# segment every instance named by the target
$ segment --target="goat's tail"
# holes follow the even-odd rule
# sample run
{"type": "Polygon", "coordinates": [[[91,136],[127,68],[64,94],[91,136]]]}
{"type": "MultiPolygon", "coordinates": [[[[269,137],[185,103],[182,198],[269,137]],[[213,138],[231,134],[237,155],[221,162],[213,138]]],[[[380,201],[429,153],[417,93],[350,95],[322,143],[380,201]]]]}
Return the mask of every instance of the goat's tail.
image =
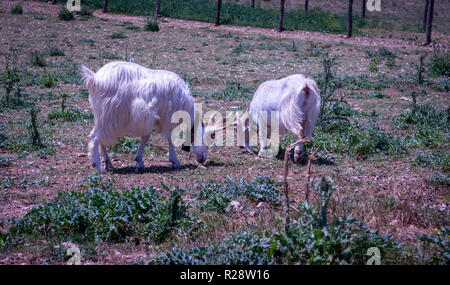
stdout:
{"type": "Polygon", "coordinates": [[[89,89],[93,86],[94,81],[94,77],[95,73],[87,67],[86,66],[82,64],[80,70],[82,74],[82,79],[84,82],[85,86],[89,89]]]}

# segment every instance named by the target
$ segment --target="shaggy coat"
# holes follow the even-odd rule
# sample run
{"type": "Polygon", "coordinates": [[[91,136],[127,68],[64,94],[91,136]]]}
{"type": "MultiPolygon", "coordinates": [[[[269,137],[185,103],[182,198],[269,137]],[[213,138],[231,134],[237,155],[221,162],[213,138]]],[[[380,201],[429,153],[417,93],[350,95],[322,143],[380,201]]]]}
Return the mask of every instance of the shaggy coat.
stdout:
{"type": "MultiPolygon", "coordinates": [[[[136,171],[144,167],[142,160],[142,153],[151,133],[155,129],[169,141],[169,159],[175,167],[179,167],[180,163],[177,159],[171,139],[171,132],[177,124],[171,123],[172,114],[177,111],[187,111],[194,122],[194,102],[187,84],[176,74],[168,71],[160,70],[151,70],[134,63],[120,61],[108,63],[95,73],[83,65],[81,69],[86,86],[89,92],[89,100],[94,113],[95,125],[89,136],[89,152],[93,165],[99,172],[103,171],[99,156],[99,150],[103,157],[107,168],[113,168],[106,152],[106,147],[115,144],[118,138],[123,136],[134,137],[141,137],[141,144],[136,155],[136,171]]],[[[206,160],[206,150],[202,147],[193,148],[199,162],[206,160]]]]}
{"type": "MultiPolygon", "coordinates": [[[[321,100],[316,82],[300,74],[293,75],[277,80],[264,82],[256,91],[249,107],[249,120],[257,125],[260,132],[264,127],[264,120],[261,119],[261,113],[267,113],[267,133],[270,137],[271,129],[271,114],[277,115],[277,121],[279,121],[279,135],[290,134],[299,137],[310,138],[317,120],[320,110],[321,100]]],[[[295,147],[295,154],[294,159],[298,161],[302,149],[302,145],[295,147]]],[[[264,151],[267,137],[261,139],[260,135],[260,156],[264,151]]],[[[248,140],[246,140],[246,148],[252,152],[248,144],[248,140]]],[[[247,130],[249,124],[247,121],[247,130]]]]}

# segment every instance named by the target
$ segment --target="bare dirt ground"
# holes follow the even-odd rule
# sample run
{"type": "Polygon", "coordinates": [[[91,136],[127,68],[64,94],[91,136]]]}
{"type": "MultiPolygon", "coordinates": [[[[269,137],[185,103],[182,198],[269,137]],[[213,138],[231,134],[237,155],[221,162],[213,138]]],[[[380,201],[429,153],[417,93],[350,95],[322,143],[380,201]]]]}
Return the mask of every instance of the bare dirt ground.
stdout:
{"type": "MultiPolygon", "coordinates": [[[[11,15],[9,11],[16,1],[1,1],[0,6],[0,51],[2,56],[15,51],[22,67],[36,74],[54,72],[64,78],[71,69],[71,64],[85,64],[94,70],[110,61],[131,59],[147,67],[171,70],[189,79],[196,102],[202,102],[206,111],[219,107],[245,109],[248,104],[245,100],[219,100],[206,95],[222,90],[229,81],[238,81],[253,91],[263,81],[296,73],[313,74],[321,70],[320,58],[309,54],[310,42],[340,58],[337,74],[355,75],[359,74],[374,75],[367,70],[370,60],[366,54],[367,49],[383,46],[392,50],[396,55],[396,68],[391,69],[380,63],[380,73],[395,77],[411,75],[418,51],[431,53],[434,47],[422,47],[420,42],[405,41],[395,37],[390,39],[355,37],[347,40],[343,36],[297,31],[276,32],[270,30],[245,27],[220,26],[174,19],[163,19],[158,33],[142,32],[145,18],[94,12],[94,17],[84,18],[76,16],[74,21],[64,22],[57,19],[59,7],[40,2],[21,2],[24,9],[24,15],[11,15]],[[43,50],[52,44],[64,49],[65,56],[49,57],[47,67],[34,67],[29,64],[30,51],[43,50]],[[236,54],[234,49],[243,45],[250,46],[249,50],[236,54]],[[295,42],[298,51],[283,50],[282,46],[288,46],[295,42]],[[111,39],[112,33],[123,33],[127,38],[111,39]],[[261,48],[261,44],[276,45],[275,50],[261,48]],[[139,27],[138,31],[127,28],[130,24],[139,27]]],[[[360,216],[371,227],[386,233],[391,232],[402,241],[415,243],[417,234],[428,233],[448,219],[448,187],[431,185],[427,180],[436,170],[410,165],[416,154],[414,149],[410,154],[402,156],[377,155],[364,160],[349,156],[333,156],[333,164],[313,164],[314,176],[333,175],[340,185],[330,205],[331,216],[347,215],[360,216]]],[[[86,154],[87,137],[93,125],[92,120],[85,119],[74,123],[66,122],[45,125],[44,136],[50,136],[55,146],[55,154],[44,155],[34,152],[0,149],[0,155],[12,158],[10,166],[0,167],[2,183],[0,190],[0,220],[23,216],[34,206],[40,205],[55,197],[60,192],[81,191],[79,186],[86,177],[94,173],[86,154]],[[5,178],[15,182],[7,187],[5,178]]],[[[282,160],[256,157],[236,147],[228,147],[210,154],[205,168],[199,168],[196,162],[180,151],[178,157],[183,167],[175,170],[169,166],[166,143],[158,136],[154,136],[144,158],[147,168],[140,174],[134,174],[133,151],[111,153],[115,170],[103,175],[113,179],[118,190],[138,185],[154,185],[158,192],[167,194],[160,184],[192,188],[211,180],[221,182],[229,176],[240,177],[250,180],[259,175],[267,175],[282,181],[282,160]]],[[[209,227],[203,236],[194,241],[184,238],[158,245],[148,243],[134,244],[116,244],[100,243],[86,246],[102,253],[84,261],[89,264],[127,264],[139,257],[150,257],[176,246],[188,247],[201,245],[225,238],[230,232],[250,228],[263,231],[277,225],[276,217],[282,210],[269,207],[253,216],[248,215],[257,206],[250,203],[248,212],[227,214],[220,218],[214,213],[204,213],[201,217],[209,227]]],[[[425,87],[411,85],[391,87],[380,91],[389,95],[387,99],[347,99],[353,109],[366,112],[378,111],[380,125],[388,131],[401,132],[392,128],[392,117],[408,110],[410,102],[403,99],[406,92],[426,89],[427,95],[419,98],[420,103],[429,103],[443,110],[450,105],[448,94],[425,87]]],[[[27,93],[36,98],[47,92],[56,93],[56,98],[39,100],[39,119],[44,123],[50,110],[59,103],[61,93],[70,94],[67,104],[90,113],[88,99],[82,95],[83,85],[58,80],[57,86],[50,88],[42,87],[39,81],[26,87],[27,93]]],[[[34,244],[25,244],[16,250],[0,253],[0,264],[47,264],[52,245],[45,240],[34,244]]],[[[27,132],[22,123],[29,114],[24,110],[3,109],[0,113],[0,122],[6,126],[8,135],[27,132]]],[[[288,179],[292,190],[292,199],[298,203],[304,200],[304,164],[292,165],[288,179]]],[[[447,50],[450,37],[446,35],[436,34],[439,46],[447,50]]],[[[356,95],[366,95],[370,90],[342,90],[338,92],[356,95]]]]}

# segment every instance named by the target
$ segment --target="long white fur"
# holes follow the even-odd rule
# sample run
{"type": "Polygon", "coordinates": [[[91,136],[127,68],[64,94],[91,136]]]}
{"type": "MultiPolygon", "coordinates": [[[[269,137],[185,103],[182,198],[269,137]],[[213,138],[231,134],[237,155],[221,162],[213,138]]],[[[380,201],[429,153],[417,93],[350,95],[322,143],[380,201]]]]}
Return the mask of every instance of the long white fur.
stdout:
{"type": "MultiPolygon", "coordinates": [[[[89,100],[94,113],[95,125],[89,136],[89,154],[92,159],[93,166],[97,167],[98,173],[103,171],[99,156],[99,149],[105,160],[107,169],[112,166],[104,147],[114,145],[118,138],[123,136],[136,137],[141,137],[141,144],[136,155],[136,171],[144,167],[142,160],[142,152],[151,133],[154,128],[169,141],[169,159],[176,168],[180,166],[171,141],[171,131],[176,125],[171,122],[171,117],[174,112],[181,110],[188,112],[194,123],[194,102],[187,84],[176,74],[168,71],[160,70],[152,70],[134,63],[117,61],[106,64],[95,73],[85,66],[81,65],[81,70],[85,84],[89,92],[89,100]]],[[[193,147],[193,152],[197,155],[197,160],[202,161],[206,160],[207,148],[203,147],[193,147]]]]}
{"type": "MultiPolygon", "coordinates": [[[[312,79],[306,78],[304,75],[296,74],[277,80],[268,81],[261,84],[254,95],[249,108],[249,119],[255,121],[260,130],[262,127],[259,112],[267,112],[268,118],[270,118],[270,111],[279,111],[279,124],[280,135],[285,134],[289,134],[299,137],[310,138],[316,123],[320,110],[321,100],[316,82],[312,79]]],[[[298,161],[302,149],[302,145],[298,145],[295,149],[294,159],[298,161]]],[[[251,153],[252,151],[247,141],[245,146],[251,153]]],[[[270,119],[267,119],[268,129],[270,133],[270,119]]],[[[261,143],[260,154],[263,150],[265,143],[261,143]]]]}

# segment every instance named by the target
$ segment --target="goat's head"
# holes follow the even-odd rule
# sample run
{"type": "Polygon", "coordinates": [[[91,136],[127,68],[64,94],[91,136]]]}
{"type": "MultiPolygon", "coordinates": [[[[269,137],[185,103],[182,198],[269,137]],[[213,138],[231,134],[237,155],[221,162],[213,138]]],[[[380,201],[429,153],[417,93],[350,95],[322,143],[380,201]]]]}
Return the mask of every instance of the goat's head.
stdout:
{"type": "MultiPolygon", "coordinates": [[[[191,147],[187,144],[182,144],[182,150],[188,152],[192,155],[195,155],[197,162],[202,163],[206,161],[209,149],[215,151],[218,145],[223,145],[223,141],[217,141],[215,137],[223,138],[223,132],[227,127],[227,122],[229,123],[232,115],[223,118],[218,110],[211,115],[209,120],[207,124],[199,123],[195,122],[193,127],[190,133],[190,141],[191,147]]],[[[233,125],[237,124],[233,121],[233,125]]]]}

